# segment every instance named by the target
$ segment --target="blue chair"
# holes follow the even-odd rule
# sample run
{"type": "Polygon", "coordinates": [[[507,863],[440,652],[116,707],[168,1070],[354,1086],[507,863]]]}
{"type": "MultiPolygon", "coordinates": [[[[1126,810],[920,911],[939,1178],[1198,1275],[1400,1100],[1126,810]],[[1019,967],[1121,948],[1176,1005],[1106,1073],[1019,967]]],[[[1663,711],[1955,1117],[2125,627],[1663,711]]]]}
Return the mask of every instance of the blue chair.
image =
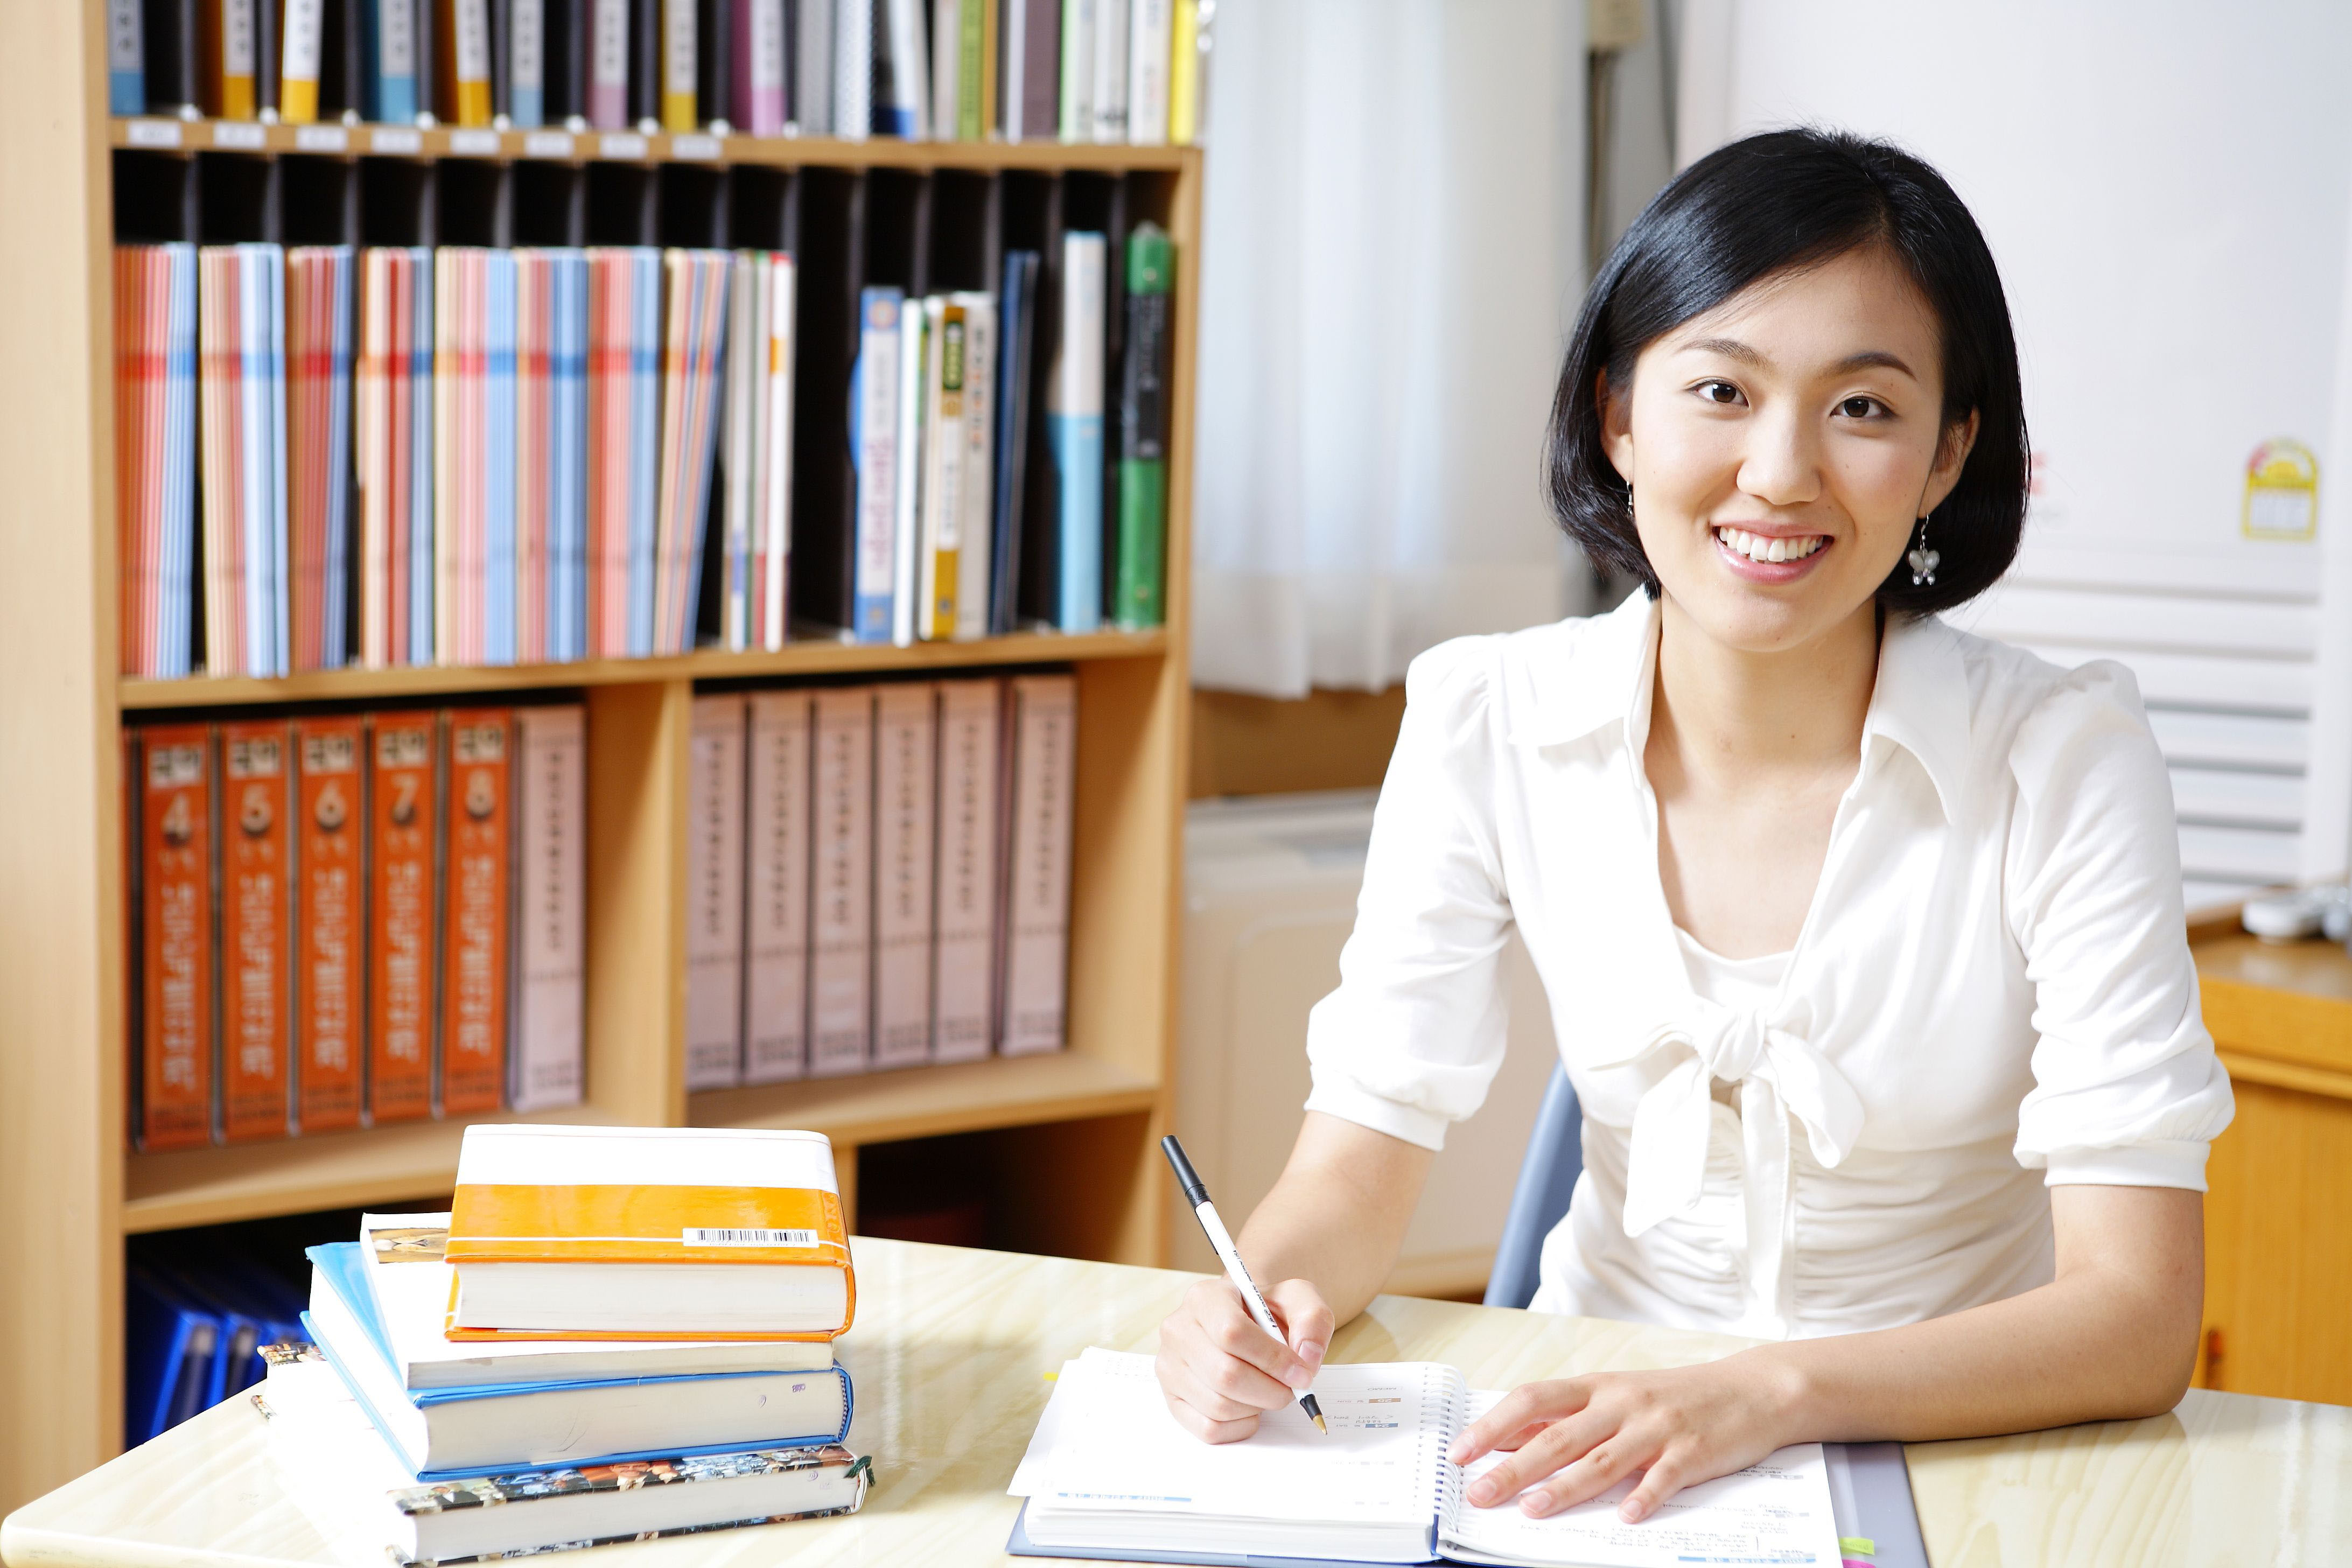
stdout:
{"type": "Polygon", "coordinates": [[[1581,1169],[1580,1111],[1577,1097],[1563,1067],[1556,1063],[1529,1139],[1484,1299],[1486,1306],[1526,1308],[1537,1290],[1540,1253],[1544,1240],[1567,1212],[1581,1169]]]}

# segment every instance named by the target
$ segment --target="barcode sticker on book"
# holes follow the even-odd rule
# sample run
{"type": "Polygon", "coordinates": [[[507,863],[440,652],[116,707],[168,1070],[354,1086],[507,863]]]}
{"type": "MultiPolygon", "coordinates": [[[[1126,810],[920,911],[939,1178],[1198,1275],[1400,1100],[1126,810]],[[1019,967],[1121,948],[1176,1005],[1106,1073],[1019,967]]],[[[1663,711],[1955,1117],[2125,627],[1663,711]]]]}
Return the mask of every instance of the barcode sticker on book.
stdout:
{"type": "Polygon", "coordinates": [[[814,1247],[820,1244],[817,1231],[806,1228],[688,1227],[683,1232],[683,1243],[688,1246],[723,1247],[814,1247]]]}

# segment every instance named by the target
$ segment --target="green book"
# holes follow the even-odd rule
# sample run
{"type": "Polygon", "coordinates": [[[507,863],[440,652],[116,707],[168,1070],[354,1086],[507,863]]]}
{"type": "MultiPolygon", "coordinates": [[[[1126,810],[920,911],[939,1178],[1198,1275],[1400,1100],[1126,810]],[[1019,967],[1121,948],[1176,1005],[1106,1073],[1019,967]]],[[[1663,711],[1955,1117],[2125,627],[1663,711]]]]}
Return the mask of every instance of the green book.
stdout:
{"type": "Polygon", "coordinates": [[[1126,247],[1126,343],[1119,405],[1118,498],[1114,624],[1124,630],[1163,625],[1165,616],[1166,451],[1169,412],[1170,315],[1174,250],[1165,230],[1147,220],[1130,234],[1126,247]]]}
{"type": "Polygon", "coordinates": [[[958,42],[958,121],[952,133],[959,139],[970,142],[981,141],[985,133],[982,117],[983,47],[987,10],[982,0],[963,0],[957,16],[960,35],[958,42]]]}

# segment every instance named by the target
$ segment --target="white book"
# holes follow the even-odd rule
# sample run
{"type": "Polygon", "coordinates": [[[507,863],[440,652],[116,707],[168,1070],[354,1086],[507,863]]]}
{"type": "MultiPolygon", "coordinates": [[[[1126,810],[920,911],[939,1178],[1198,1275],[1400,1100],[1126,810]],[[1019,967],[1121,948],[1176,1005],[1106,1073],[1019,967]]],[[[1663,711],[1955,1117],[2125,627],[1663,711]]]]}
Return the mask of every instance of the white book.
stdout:
{"type": "Polygon", "coordinates": [[[740,1083],[742,1049],[744,739],[746,702],[740,694],[694,699],[689,740],[687,866],[687,1089],[693,1091],[733,1087],[740,1083]]]}
{"type": "Polygon", "coordinates": [[[761,252],[739,251],[730,260],[724,382],[725,416],[722,461],[724,469],[721,631],[723,646],[737,652],[751,647],[755,585],[751,582],[759,444],[765,431],[760,405],[765,388],[765,321],[758,304],[763,271],[761,252]]]}
{"type": "Polygon", "coordinates": [[[1169,141],[1169,89],[1171,62],[1171,0],[1134,0],[1130,26],[1128,100],[1128,140],[1136,144],[1162,145],[1169,141]]]}
{"type": "Polygon", "coordinates": [[[1096,0],[1094,31],[1093,141],[1118,144],[1129,140],[1127,104],[1129,70],[1129,16],[1131,0],[1096,0]]]}
{"type": "Polygon", "coordinates": [[[873,688],[820,689],[815,695],[812,772],[812,858],[809,1074],[813,1077],[839,1077],[866,1070],[871,1030],[871,940],[873,688]]]}
{"type": "Polygon", "coordinates": [[[877,1069],[919,1065],[931,1057],[933,897],[936,800],[937,687],[923,681],[883,685],[877,693],[875,761],[875,1018],[873,1064],[877,1069]]]}
{"type": "Polygon", "coordinates": [[[1000,909],[998,866],[999,786],[1003,689],[996,679],[950,680],[940,686],[932,1060],[947,1062],[985,1059],[993,1047],[995,957],[1000,909]]]}
{"type": "MultiPolygon", "coordinates": [[[[872,111],[874,8],[877,0],[834,0],[832,39],[835,66],[832,98],[832,135],[845,140],[864,141],[871,135],[872,111]]],[[[804,1],[804,9],[824,6],[826,0],[804,1]]]]}
{"type": "Polygon", "coordinates": [[[920,540],[919,533],[925,426],[923,413],[929,349],[926,301],[910,297],[900,318],[899,368],[896,405],[897,432],[894,494],[892,641],[902,647],[918,641],[920,540]]]}
{"type": "Polygon", "coordinates": [[[1302,1554],[1400,1563],[1426,1561],[1591,1568],[1677,1568],[1690,1562],[1776,1563],[1790,1568],[1839,1568],[1841,1545],[1827,1457],[1818,1442],[1785,1446],[1739,1471],[1683,1489],[1653,1519],[1627,1526],[1616,1510],[1639,1479],[1630,1475],[1596,1498],[1540,1520],[1523,1515],[1515,1499],[1487,1509],[1469,1504],[1466,1484],[1507,1457],[1499,1452],[1461,1468],[1445,1458],[1455,1436],[1505,1395],[1469,1388],[1457,1368],[1433,1363],[1337,1363],[1318,1372],[1314,1391],[1330,1428],[1318,1434],[1295,1405],[1266,1414],[1248,1443],[1210,1446],[1190,1436],[1168,1412],[1149,1356],[1090,1348],[1065,1366],[1009,1491],[1027,1498],[1024,1524],[1032,1544],[1060,1556],[1123,1555],[1145,1546],[1191,1561],[1302,1554]]]}
{"type": "Polygon", "coordinates": [[[584,1097],[584,931],[586,719],[583,705],[523,706],[515,710],[518,744],[514,793],[516,868],[512,879],[517,983],[509,1066],[510,1107],[518,1113],[579,1105],[584,1097]]]}
{"type": "Polygon", "coordinates": [[[766,315],[765,391],[761,405],[764,424],[758,454],[757,526],[761,533],[756,557],[762,566],[757,590],[763,598],[759,621],[762,633],[761,646],[772,651],[783,647],[788,626],[789,561],[792,544],[791,497],[793,476],[793,358],[796,351],[796,267],[790,254],[769,252],[763,299],[766,315]]]}
{"type": "Polygon", "coordinates": [[[796,15],[798,30],[797,56],[793,63],[796,90],[792,94],[793,117],[787,123],[787,132],[817,137],[833,136],[833,93],[835,68],[834,43],[834,0],[799,0],[796,15]]]}
{"type": "Polygon", "coordinates": [[[796,1080],[806,1075],[809,1017],[807,986],[810,959],[811,694],[805,688],[755,693],[751,700],[747,835],[745,1084],[796,1080]]]}
{"type": "Polygon", "coordinates": [[[965,436],[961,479],[963,514],[961,525],[954,637],[960,641],[986,637],[992,599],[994,484],[992,464],[996,399],[997,315],[995,296],[980,291],[950,295],[950,302],[961,305],[965,312],[963,407],[965,436]]]}
{"type": "Polygon", "coordinates": [[[950,638],[955,633],[960,595],[961,532],[964,518],[963,466],[967,449],[964,406],[967,376],[964,310],[946,296],[935,295],[923,300],[927,351],[922,395],[925,439],[919,497],[916,635],[924,640],[950,638]]]}
{"type": "Polygon", "coordinates": [[[1011,770],[1004,931],[1005,959],[999,1052],[1007,1056],[1049,1053],[1066,1047],[1066,984],[1069,927],[1077,682],[1071,674],[1014,677],[1009,683],[1011,770]]]}
{"type": "Polygon", "coordinates": [[[932,0],[931,79],[930,130],[936,140],[952,140],[958,138],[961,105],[961,7],[963,4],[980,5],[982,0],[932,0]]]}
{"type": "Polygon", "coordinates": [[[1065,142],[1082,142],[1094,141],[1095,36],[1101,0],[1063,0],[1060,46],[1059,140],[1065,142]]]}
{"type": "Polygon", "coordinates": [[[887,30],[890,62],[890,97],[887,107],[892,133],[907,140],[927,140],[931,134],[929,119],[930,90],[923,22],[924,0],[877,0],[884,9],[884,22],[887,30]]]}

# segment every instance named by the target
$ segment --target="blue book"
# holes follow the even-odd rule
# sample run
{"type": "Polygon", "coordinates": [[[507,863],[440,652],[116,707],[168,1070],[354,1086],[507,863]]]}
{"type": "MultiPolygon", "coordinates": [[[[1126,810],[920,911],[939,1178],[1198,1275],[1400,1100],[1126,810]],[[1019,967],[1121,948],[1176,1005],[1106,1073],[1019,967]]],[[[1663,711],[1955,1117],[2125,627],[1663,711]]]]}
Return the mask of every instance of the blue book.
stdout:
{"type": "Polygon", "coordinates": [[[552,660],[574,660],[585,657],[586,576],[586,488],[588,287],[585,253],[572,249],[551,251],[553,332],[550,370],[552,409],[550,436],[548,584],[548,656],[552,660]]]}
{"type": "Polygon", "coordinates": [[[119,116],[143,114],[146,108],[142,0],[106,0],[106,16],[109,70],[109,113],[119,116]]]}
{"type": "Polygon", "coordinates": [[[562,0],[509,0],[504,17],[509,35],[500,62],[507,75],[509,121],[519,130],[537,128],[544,125],[544,79],[548,67],[545,16],[549,5],[562,0]]]}
{"type": "Polygon", "coordinates": [[[899,399],[914,391],[899,387],[904,305],[902,289],[877,285],[860,290],[859,348],[849,393],[850,442],[854,471],[854,527],[853,634],[857,642],[887,644],[893,640],[896,579],[896,532],[898,519],[899,399]]]}
{"type": "Polygon", "coordinates": [[[436,606],[434,342],[435,339],[434,258],[430,247],[411,247],[415,317],[411,326],[411,455],[408,584],[409,587],[409,663],[421,665],[434,662],[436,645],[436,606]]]}
{"type": "Polygon", "coordinates": [[[482,473],[485,485],[483,663],[511,666],[517,658],[518,544],[516,480],[517,350],[516,270],[512,251],[500,249],[485,253],[485,444],[482,473]]]}
{"type": "Polygon", "coordinates": [[[363,1411],[410,1471],[425,1483],[499,1470],[578,1467],[757,1448],[814,1447],[845,1438],[853,1413],[851,1383],[842,1368],[406,1389],[396,1369],[392,1342],[367,1283],[360,1243],[341,1243],[308,1249],[314,1267],[310,1303],[303,1323],[363,1411]]]}
{"type": "Polygon", "coordinates": [[[187,1298],[175,1284],[135,1262],[127,1269],[125,1339],[125,1444],[131,1447],[148,1440],[204,1409],[223,1337],[219,1317],[187,1298]]]}
{"type": "Polygon", "coordinates": [[[168,477],[163,509],[160,572],[162,620],[157,675],[163,678],[185,678],[192,670],[193,612],[195,594],[196,413],[198,366],[197,248],[192,242],[165,245],[170,268],[163,471],[168,477]]]}
{"type": "Polygon", "coordinates": [[[408,123],[415,119],[417,109],[415,0],[365,0],[362,31],[365,118],[375,123],[408,123]]]}
{"type": "Polygon", "coordinates": [[[1103,427],[1107,290],[1107,243],[1102,234],[1076,232],[1066,235],[1062,273],[1061,335],[1049,394],[1048,429],[1058,483],[1055,622],[1065,633],[1099,630],[1103,598],[1103,427]]]}
{"type": "Polygon", "coordinates": [[[627,652],[630,657],[649,657],[655,650],[656,574],[656,571],[663,336],[661,252],[654,247],[636,247],[631,253],[630,437],[626,577],[627,652]]]}
{"type": "Polygon", "coordinates": [[[1017,609],[1024,515],[1025,507],[1036,311],[1035,298],[1041,258],[1036,251],[1019,250],[1005,255],[1002,286],[995,457],[991,606],[988,619],[990,635],[1006,635],[1014,628],[1017,609]]]}

